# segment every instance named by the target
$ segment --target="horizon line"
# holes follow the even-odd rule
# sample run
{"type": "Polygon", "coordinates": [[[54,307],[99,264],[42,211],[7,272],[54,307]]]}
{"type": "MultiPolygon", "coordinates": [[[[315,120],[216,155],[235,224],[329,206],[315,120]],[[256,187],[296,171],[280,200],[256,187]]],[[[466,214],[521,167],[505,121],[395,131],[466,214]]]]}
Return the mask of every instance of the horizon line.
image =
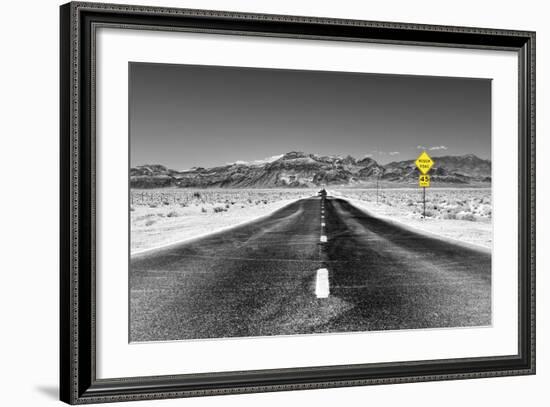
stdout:
{"type": "MultiPolygon", "coordinates": [[[[198,166],[189,167],[184,169],[179,169],[171,168],[163,164],[157,163],[146,163],[133,166],[130,165],[130,169],[133,168],[159,165],[164,167],[169,170],[177,171],[181,172],[190,170],[194,168],[202,168],[209,169],[207,168],[225,167],[235,165],[262,165],[274,162],[288,154],[295,153],[301,153],[307,155],[311,155],[319,157],[334,157],[343,158],[352,157],[356,162],[367,158],[371,159],[381,166],[385,166],[393,163],[397,163],[410,160],[414,162],[417,158],[408,158],[400,160],[392,160],[385,164],[379,164],[379,161],[373,158],[371,154],[367,154],[360,158],[356,158],[350,154],[344,155],[323,155],[315,153],[308,153],[301,151],[294,150],[283,154],[273,155],[275,156],[250,161],[240,160],[230,163],[225,163],[208,167],[198,166]],[[267,161],[267,159],[278,156],[280,157],[272,161],[267,161]]],[[[483,158],[473,153],[468,153],[466,154],[461,154],[455,155],[451,154],[437,155],[430,154],[430,158],[453,157],[458,157],[473,156],[479,159],[492,162],[491,158],[483,158]]],[[[419,150],[419,156],[423,150],[429,154],[429,149],[419,150]]]]}

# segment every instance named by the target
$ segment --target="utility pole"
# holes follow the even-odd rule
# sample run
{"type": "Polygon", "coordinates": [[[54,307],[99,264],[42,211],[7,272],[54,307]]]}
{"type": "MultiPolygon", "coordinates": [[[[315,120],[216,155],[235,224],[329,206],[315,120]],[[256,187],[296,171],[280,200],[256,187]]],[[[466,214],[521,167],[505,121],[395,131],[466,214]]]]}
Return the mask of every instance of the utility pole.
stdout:
{"type": "Polygon", "coordinates": [[[376,190],[377,191],[376,195],[377,201],[376,199],[377,206],[379,202],[379,176],[377,177],[376,190]]]}
{"type": "Polygon", "coordinates": [[[379,185],[380,175],[380,171],[381,170],[377,171],[377,179],[376,188],[377,192],[376,195],[377,201],[376,199],[377,206],[379,203],[379,185]]]}

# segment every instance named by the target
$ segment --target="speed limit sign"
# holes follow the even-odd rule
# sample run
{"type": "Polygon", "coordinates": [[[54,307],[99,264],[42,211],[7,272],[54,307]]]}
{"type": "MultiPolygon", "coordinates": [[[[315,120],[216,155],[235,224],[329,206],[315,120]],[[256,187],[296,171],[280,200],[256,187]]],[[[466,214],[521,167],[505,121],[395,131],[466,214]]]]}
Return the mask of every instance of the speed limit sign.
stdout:
{"type": "Polygon", "coordinates": [[[419,178],[419,187],[430,187],[430,176],[428,175],[420,175],[419,178]]]}

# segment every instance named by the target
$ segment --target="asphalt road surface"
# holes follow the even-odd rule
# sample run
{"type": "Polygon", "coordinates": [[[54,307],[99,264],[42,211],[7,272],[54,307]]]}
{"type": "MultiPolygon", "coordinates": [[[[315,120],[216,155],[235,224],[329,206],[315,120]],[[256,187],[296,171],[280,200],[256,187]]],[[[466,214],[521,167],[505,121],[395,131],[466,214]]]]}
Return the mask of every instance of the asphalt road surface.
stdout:
{"type": "Polygon", "coordinates": [[[295,202],[260,220],[193,241],[134,256],[130,259],[130,341],[146,341],[342,332],[400,329],[482,326],[491,324],[491,255],[487,252],[466,247],[417,233],[390,222],[372,216],[341,199],[313,197],[295,202]]]}

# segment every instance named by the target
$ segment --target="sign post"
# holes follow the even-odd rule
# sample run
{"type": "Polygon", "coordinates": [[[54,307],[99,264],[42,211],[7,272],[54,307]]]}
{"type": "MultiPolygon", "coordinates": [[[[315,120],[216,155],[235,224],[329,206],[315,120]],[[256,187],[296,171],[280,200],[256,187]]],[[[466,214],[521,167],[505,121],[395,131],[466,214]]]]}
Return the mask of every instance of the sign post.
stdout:
{"type": "Polygon", "coordinates": [[[425,220],[426,214],[426,188],[430,187],[430,177],[428,173],[434,164],[434,163],[430,156],[424,151],[423,151],[417,159],[415,163],[421,174],[419,177],[419,187],[423,187],[423,217],[425,220]]]}

